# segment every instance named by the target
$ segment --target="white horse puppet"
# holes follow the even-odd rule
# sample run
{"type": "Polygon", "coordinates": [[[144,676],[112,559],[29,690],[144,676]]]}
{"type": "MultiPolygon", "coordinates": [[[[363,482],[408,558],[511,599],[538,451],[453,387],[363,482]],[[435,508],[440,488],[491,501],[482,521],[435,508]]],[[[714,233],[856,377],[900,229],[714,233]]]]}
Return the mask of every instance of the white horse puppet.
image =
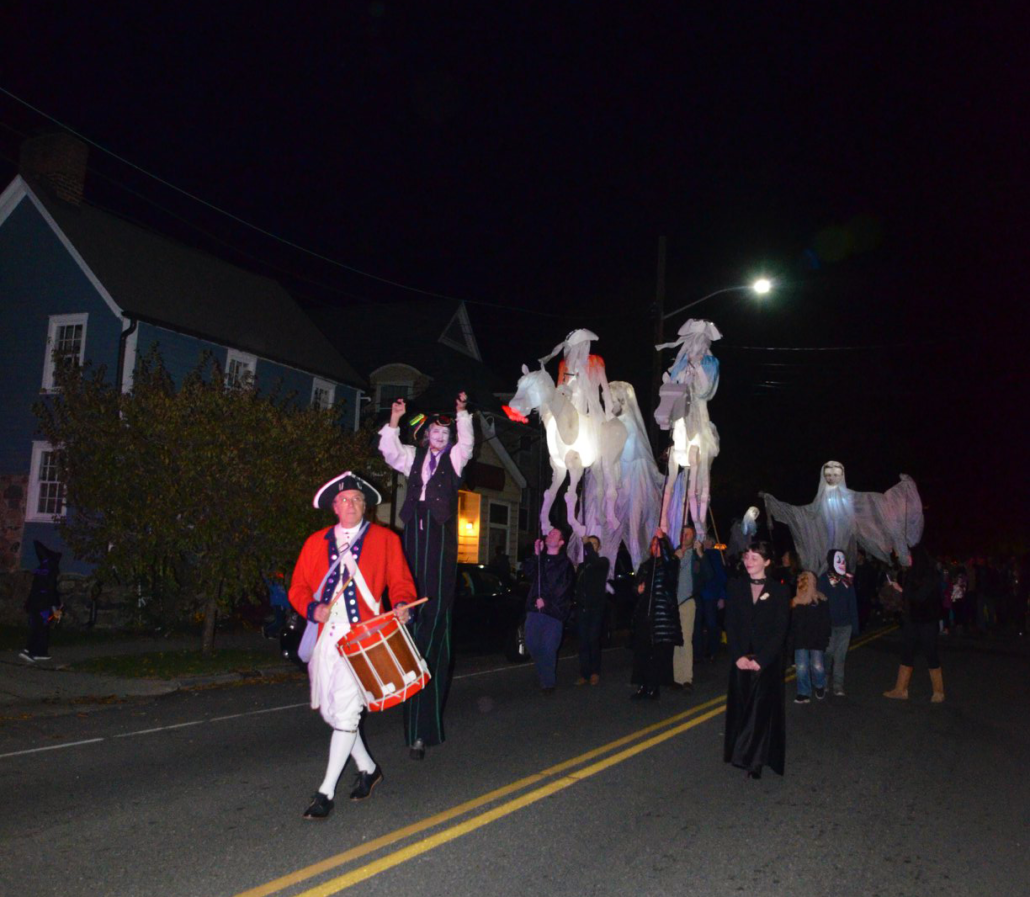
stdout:
{"type": "Polygon", "coordinates": [[[531,371],[524,364],[516,393],[505,410],[510,419],[525,423],[533,410],[537,410],[545,429],[553,477],[551,485],[544,493],[540,517],[541,530],[547,532],[550,528],[550,509],[567,474],[570,479],[565,499],[569,524],[578,536],[585,537],[586,529],[576,514],[577,488],[585,469],[600,470],[604,485],[605,509],[608,524],[613,530],[620,526],[615,511],[619,478],[619,462],[627,437],[627,430],[622,421],[579,411],[572,400],[572,393],[567,384],[557,388],[553,379],[543,366],[539,370],[531,371]]]}
{"type": "Polygon", "coordinates": [[[664,376],[655,418],[662,430],[672,429],[672,445],[669,451],[668,475],[663,496],[661,526],[677,544],[681,528],[687,522],[688,511],[699,539],[704,539],[710,496],[710,466],[720,449],[718,431],[709,418],[707,404],[718,388],[719,362],[710,352],[711,341],[721,339],[720,331],[709,321],[690,319],[679,329],[677,341],[660,345],[655,349],[678,348],[676,360],[664,376]],[[686,472],[685,483],[678,482],[681,468],[686,472]]]}

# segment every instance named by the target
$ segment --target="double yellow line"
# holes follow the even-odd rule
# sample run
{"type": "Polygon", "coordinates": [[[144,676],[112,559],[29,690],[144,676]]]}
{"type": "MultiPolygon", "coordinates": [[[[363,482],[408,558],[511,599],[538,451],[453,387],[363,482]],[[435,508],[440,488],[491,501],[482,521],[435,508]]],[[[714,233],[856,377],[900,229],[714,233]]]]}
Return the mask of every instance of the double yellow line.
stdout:
{"type": "MultiPolygon", "coordinates": [[[[328,897],[511,814],[544,798],[550,796],[700,725],[725,711],[726,694],[625,736],[456,806],[252,889],[240,893],[235,897],[265,897],[295,886],[409,838],[466,815],[529,788],[525,793],[302,892],[295,897],[328,897]]],[[[849,649],[854,650],[897,627],[888,627],[855,641],[849,649]]]]}

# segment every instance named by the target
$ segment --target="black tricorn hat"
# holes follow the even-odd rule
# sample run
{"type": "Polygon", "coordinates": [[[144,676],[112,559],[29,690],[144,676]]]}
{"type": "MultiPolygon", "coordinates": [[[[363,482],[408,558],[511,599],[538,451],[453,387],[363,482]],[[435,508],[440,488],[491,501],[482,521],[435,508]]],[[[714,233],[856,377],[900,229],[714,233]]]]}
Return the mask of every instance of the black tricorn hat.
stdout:
{"type": "Polygon", "coordinates": [[[366,480],[360,476],[350,471],[346,471],[324,484],[316,493],[313,500],[313,505],[316,509],[330,510],[337,494],[343,491],[352,490],[360,491],[365,498],[366,504],[370,506],[377,505],[382,499],[380,493],[366,480]]]}

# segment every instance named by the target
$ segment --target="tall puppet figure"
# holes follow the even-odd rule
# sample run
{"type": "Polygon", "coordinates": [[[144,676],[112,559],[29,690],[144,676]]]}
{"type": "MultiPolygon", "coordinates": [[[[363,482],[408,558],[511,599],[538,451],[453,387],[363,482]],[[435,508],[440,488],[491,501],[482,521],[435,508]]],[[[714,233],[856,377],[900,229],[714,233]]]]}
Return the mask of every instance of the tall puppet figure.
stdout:
{"type": "Polygon", "coordinates": [[[656,346],[656,350],[678,348],[672,367],[663,376],[659,404],[654,416],[662,430],[672,430],[673,439],[669,452],[669,470],[661,512],[661,528],[672,536],[674,545],[689,513],[699,538],[704,539],[710,496],[710,467],[720,448],[718,431],[709,418],[707,405],[717,391],[719,380],[719,361],[711,352],[711,343],[721,338],[721,333],[713,323],[705,320],[689,319],[679,328],[677,340],[656,346]],[[685,470],[684,483],[678,478],[681,469],[685,470]]]}
{"type": "Polygon", "coordinates": [[[899,482],[885,493],[859,492],[847,488],[843,464],[829,460],[822,468],[817,494],[812,504],[797,506],[785,503],[766,493],[760,493],[771,521],[778,520],[788,525],[804,569],[820,574],[827,569],[827,552],[836,547],[844,552],[849,568],[854,568],[858,546],[888,564],[893,550],[902,566],[910,566],[909,548],[919,543],[923,530],[922,504],[915,482],[903,473],[899,482]]]}
{"type": "Polygon", "coordinates": [[[388,465],[408,478],[406,497],[399,516],[404,524],[403,545],[420,596],[430,598],[419,610],[414,627],[414,639],[432,675],[428,686],[403,704],[405,737],[411,759],[423,760],[426,747],[444,742],[442,715],[449,686],[451,612],[456,584],[458,495],[463,471],[472,454],[474,443],[472,419],[466,409],[467,397],[463,391],[456,400],[456,442],[452,435],[450,418],[437,414],[424,421],[425,438],[418,447],[401,444],[398,426],[407,408],[403,398],[393,402],[390,423],[380,430],[379,449],[388,465]]]}

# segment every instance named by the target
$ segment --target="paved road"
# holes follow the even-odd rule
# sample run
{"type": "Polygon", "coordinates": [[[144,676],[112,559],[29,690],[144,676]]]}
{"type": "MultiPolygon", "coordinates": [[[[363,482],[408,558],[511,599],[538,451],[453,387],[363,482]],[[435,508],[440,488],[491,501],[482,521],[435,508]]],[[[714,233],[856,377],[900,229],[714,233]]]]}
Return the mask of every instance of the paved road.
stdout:
{"type": "Polygon", "coordinates": [[[8,722],[0,733],[0,893],[24,895],[287,895],[348,892],[362,895],[689,894],[1026,895],[1030,829],[1030,680],[1025,646],[1010,644],[945,649],[948,702],[931,707],[926,672],[917,670],[911,703],[888,702],[878,696],[892,682],[898,656],[895,634],[853,650],[848,663],[848,697],[788,708],[788,775],[753,782],[720,761],[725,666],[701,668],[693,696],[667,694],[645,707],[629,701],[628,656],[622,649],[606,655],[606,674],[598,688],[573,688],[574,662],[562,662],[559,693],[547,699],[535,690],[531,668],[505,666],[456,680],[448,713],[450,740],[420,764],[406,759],[397,710],[368,719],[368,741],[387,777],[372,799],[362,804],[340,803],[328,823],[304,823],[299,816],[322,776],[328,732],[307,708],[303,682],[200,690],[84,715],[8,722]]]}

